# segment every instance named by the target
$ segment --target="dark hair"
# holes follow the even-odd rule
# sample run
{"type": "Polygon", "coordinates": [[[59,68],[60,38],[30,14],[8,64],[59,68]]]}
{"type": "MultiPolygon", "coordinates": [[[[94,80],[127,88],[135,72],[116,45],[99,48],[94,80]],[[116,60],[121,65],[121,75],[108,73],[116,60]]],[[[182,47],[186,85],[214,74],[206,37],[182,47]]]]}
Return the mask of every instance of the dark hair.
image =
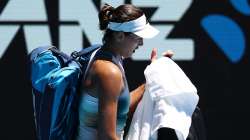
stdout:
{"type": "Polygon", "coordinates": [[[100,30],[105,31],[104,37],[103,38],[103,42],[105,42],[111,37],[113,32],[116,32],[107,28],[109,22],[116,22],[121,23],[133,20],[138,18],[143,15],[143,11],[140,9],[130,4],[128,4],[120,5],[119,7],[115,8],[108,4],[105,4],[101,9],[98,16],[99,16],[99,26],[100,30]]]}

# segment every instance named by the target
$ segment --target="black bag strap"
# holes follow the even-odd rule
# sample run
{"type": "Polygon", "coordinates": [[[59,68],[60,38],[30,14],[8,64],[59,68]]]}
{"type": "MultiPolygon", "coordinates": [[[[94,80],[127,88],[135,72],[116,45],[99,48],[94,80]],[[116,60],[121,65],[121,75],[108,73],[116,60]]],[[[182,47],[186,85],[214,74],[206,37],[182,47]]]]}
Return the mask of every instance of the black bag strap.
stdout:
{"type": "MultiPolygon", "coordinates": [[[[40,48],[38,49],[45,50],[50,50],[53,54],[58,59],[61,66],[62,67],[64,67],[72,64],[73,65],[78,65],[81,69],[84,64],[89,61],[89,58],[92,53],[99,48],[101,48],[102,45],[98,44],[95,44],[83,49],[80,51],[75,51],[70,54],[72,55],[69,55],[61,51],[55,46],[48,46],[40,48]]],[[[34,54],[33,56],[35,56],[34,54]]]]}
{"type": "Polygon", "coordinates": [[[71,53],[71,57],[75,59],[79,58],[79,57],[84,55],[87,54],[91,53],[95,50],[101,47],[101,45],[94,45],[89,47],[88,47],[80,51],[75,51],[71,53]]]}

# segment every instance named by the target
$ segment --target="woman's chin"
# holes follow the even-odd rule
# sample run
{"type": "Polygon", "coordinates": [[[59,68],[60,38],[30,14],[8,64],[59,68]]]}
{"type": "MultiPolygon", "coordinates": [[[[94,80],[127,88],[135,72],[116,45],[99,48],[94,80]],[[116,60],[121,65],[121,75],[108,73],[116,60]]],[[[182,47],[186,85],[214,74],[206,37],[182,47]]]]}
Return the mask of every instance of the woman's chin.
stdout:
{"type": "Polygon", "coordinates": [[[133,57],[131,56],[135,53],[135,49],[134,51],[127,52],[127,53],[123,55],[123,58],[128,58],[133,57]]]}
{"type": "Polygon", "coordinates": [[[128,58],[132,57],[132,54],[134,53],[129,53],[131,54],[127,54],[126,56],[123,56],[123,58],[128,58]]]}

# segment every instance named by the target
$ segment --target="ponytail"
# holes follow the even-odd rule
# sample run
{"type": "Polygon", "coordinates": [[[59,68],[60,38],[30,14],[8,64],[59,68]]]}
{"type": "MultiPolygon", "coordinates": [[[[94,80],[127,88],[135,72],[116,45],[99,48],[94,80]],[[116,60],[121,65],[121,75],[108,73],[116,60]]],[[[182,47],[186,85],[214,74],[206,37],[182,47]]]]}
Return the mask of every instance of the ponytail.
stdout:
{"type": "Polygon", "coordinates": [[[109,22],[111,20],[113,11],[115,10],[115,8],[108,4],[105,4],[101,9],[98,16],[99,18],[99,29],[102,30],[106,30],[109,22]]]}

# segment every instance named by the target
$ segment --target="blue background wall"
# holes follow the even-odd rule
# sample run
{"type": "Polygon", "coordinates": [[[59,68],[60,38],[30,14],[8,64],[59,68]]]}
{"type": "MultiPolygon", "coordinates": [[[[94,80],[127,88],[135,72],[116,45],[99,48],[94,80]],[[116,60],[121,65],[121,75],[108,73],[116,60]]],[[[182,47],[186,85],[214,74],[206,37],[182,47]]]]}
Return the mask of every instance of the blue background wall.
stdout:
{"type": "MultiPolygon", "coordinates": [[[[188,52],[174,51],[180,58],[173,58],[177,64],[181,67],[197,88],[200,99],[198,105],[203,113],[207,132],[208,139],[212,140],[227,139],[225,140],[242,139],[247,138],[249,117],[248,101],[249,93],[249,80],[250,40],[250,2],[246,0],[222,0],[218,1],[206,0],[185,0],[173,2],[182,6],[190,2],[190,4],[186,9],[178,12],[183,12],[179,19],[172,20],[168,17],[156,18],[149,20],[153,25],[165,27],[172,25],[173,29],[168,35],[166,30],[161,30],[162,33],[166,32],[165,40],[182,39],[186,39],[191,40],[191,50],[188,52]],[[188,58],[186,56],[193,56],[188,58]]],[[[27,77],[27,72],[26,57],[29,50],[28,46],[33,43],[28,37],[38,35],[29,31],[29,26],[44,27],[49,30],[50,39],[50,43],[60,48],[70,44],[61,41],[60,27],[69,27],[74,30],[81,31],[80,40],[75,38],[84,47],[94,43],[86,30],[81,29],[79,20],[60,20],[61,11],[59,5],[65,1],[56,0],[52,1],[46,0],[39,0],[38,4],[44,4],[44,10],[47,17],[44,21],[36,19],[43,16],[36,12],[39,9],[34,9],[34,13],[30,14],[30,11],[22,13],[21,19],[5,17],[6,15],[10,17],[11,13],[5,13],[7,10],[12,11],[15,16],[15,11],[24,11],[25,8],[32,9],[31,3],[35,8],[37,3],[32,1],[26,2],[22,1],[21,3],[30,3],[27,7],[18,4],[22,0],[1,0],[0,5],[0,92],[0,109],[1,113],[0,118],[0,139],[35,139],[35,135],[32,108],[32,97],[27,77]],[[25,19],[28,15],[36,15],[33,17],[28,17],[35,21],[25,19]],[[13,29],[17,29],[15,33],[11,33],[13,29]],[[9,43],[5,43],[7,39],[10,39],[9,43]],[[6,8],[11,5],[15,8],[6,8]]],[[[150,62],[147,60],[126,59],[125,62],[125,67],[130,89],[133,89],[144,81],[143,71],[150,62]]],[[[153,17],[156,12],[162,8],[171,8],[166,5],[171,3],[162,0],[158,3],[147,6],[140,6],[145,12],[148,17],[153,17]]],[[[101,1],[83,1],[81,7],[84,9],[86,5],[84,3],[92,3],[98,12],[101,1]]],[[[161,42],[155,40],[148,43],[153,44],[161,50],[161,42]]],[[[171,49],[175,46],[165,46],[164,50],[171,49]]],[[[149,58],[149,52],[145,52],[144,58],[149,58]]],[[[137,3],[134,1],[126,0],[125,3],[137,3]]],[[[41,34],[41,40],[47,40],[41,34]]],[[[73,44],[70,48],[76,49],[73,44]]],[[[185,44],[180,43],[184,48],[185,44]]],[[[82,13],[85,14],[94,14],[92,13],[82,13]]],[[[83,21],[89,19],[80,19],[83,21]]],[[[149,4],[149,1],[144,2],[149,4]]],[[[77,2],[80,0],[70,2],[77,2]]],[[[68,40],[73,39],[69,37],[68,40]]]]}

